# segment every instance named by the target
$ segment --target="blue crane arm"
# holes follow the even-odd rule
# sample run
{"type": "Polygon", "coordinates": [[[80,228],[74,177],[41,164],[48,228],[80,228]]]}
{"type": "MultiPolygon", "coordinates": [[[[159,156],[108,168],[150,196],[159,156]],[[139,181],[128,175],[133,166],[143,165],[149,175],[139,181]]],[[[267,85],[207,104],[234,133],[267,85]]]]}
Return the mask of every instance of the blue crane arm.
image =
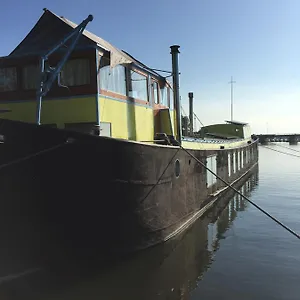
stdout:
{"type": "Polygon", "coordinates": [[[86,19],[79,24],[74,30],[59,42],[41,58],[40,62],[41,80],[39,89],[37,93],[37,110],[36,121],[40,126],[41,112],[42,102],[42,98],[48,93],[52,86],[54,81],[57,79],[65,63],[74,49],[80,37],[88,23],[93,20],[93,16],[89,15],[86,19]],[[73,39],[65,54],[59,62],[56,67],[50,68],[51,67],[46,68],[45,64],[51,54],[52,54],[65,44],[65,43],[72,38],[73,39]]]}

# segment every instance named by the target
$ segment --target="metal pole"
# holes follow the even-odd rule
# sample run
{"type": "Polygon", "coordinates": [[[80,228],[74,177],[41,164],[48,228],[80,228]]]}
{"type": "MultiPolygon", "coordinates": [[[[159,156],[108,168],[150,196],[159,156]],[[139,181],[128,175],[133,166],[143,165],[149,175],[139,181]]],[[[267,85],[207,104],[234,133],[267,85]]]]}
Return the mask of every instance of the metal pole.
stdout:
{"type": "Polygon", "coordinates": [[[231,81],[229,82],[231,85],[231,121],[233,121],[233,83],[235,83],[235,81],[233,81],[233,77],[231,75],[231,81]]]}
{"type": "Polygon", "coordinates": [[[231,121],[233,121],[233,79],[231,76],[231,121]]]}
{"type": "MultiPolygon", "coordinates": [[[[36,118],[36,122],[39,126],[41,123],[41,116],[42,100],[42,96],[44,84],[44,80],[42,79],[40,83],[40,88],[38,93],[37,94],[37,101],[36,118]]],[[[40,62],[40,66],[41,76],[46,76],[45,71],[45,59],[43,58],[41,58],[40,62]]]]}
{"type": "Polygon", "coordinates": [[[100,103],[99,94],[100,90],[99,82],[100,64],[102,57],[99,57],[99,54],[97,49],[95,50],[96,60],[96,84],[97,88],[96,97],[96,131],[97,135],[100,135],[100,103]]]}
{"type": "Polygon", "coordinates": [[[78,33],[82,33],[85,28],[89,22],[93,21],[93,15],[89,15],[89,16],[73,29],[72,33],[67,35],[67,36],[54,46],[51,50],[47,52],[45,56],[48,57],[52,54],[62,46],[65,45],[66,41],[67,41],[71,38],[78,33]]]}
{"type": "Polygon", "coordinates": [[[180,145],[181,145],[182,138],[181,125],[181,109],[179,91],[179,76],[178,57],[180,52],[179,51],[180,46],[178,45],[172,45],[174,46],[170,46],[171,50],[172,58],[172,66],[173,84],[173,88],[174,100],[176,115],[176,120],[177,140],[180,145]]]}
{"type": "Polygon", "coordinates": [[[193,106],[193,92],[189,92],[188,94],[189,100],[189,113],[190,129],[190,135],[193,136],[194,129],[193,122],[194,117],[193,106]]]}

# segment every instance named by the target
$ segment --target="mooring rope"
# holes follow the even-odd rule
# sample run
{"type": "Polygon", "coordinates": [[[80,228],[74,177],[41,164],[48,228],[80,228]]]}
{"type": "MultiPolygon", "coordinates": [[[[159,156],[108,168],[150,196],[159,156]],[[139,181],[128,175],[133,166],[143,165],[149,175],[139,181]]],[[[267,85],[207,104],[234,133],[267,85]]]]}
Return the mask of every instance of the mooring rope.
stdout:
{"type": "Polygon", "coordinates": [[[180,148],[193,158],[196,161],[212,174],[221,181],[247,201],[270,218],[289,232],[293,235],[299,239],[300,239],[300,235],[281,222],[263,209],[244,195],[239,191],[210,169],[202,162],[198,159],[191,153],[186,149],[184,147],[180,146],[180,148]]]}
{"type": "Polygon", "coordinates": [[[279,147],[280,147],[291,150],[292,151],[294,151],[300,153],[300,151],[296,149],[295,149],[285,146],[277,144],[273,144],[275,145],[279,147]]]}
{"type": "MultiPolygon", "coordinates": [[[[142,202],[146,200],[154,189],[156,188],[160,181],[162,177],[165,173],[168,168],[178,152],[181,149],[187,153],[190,156],[197,162],[212,174],[221,181],[228,187],[230,188],[255,207],[267,216],[285,229],[293,235],[299,239],[300,239],[300,235],[286,225],[281,222],[266,211],[254,202],[244,195],[230,184],[214,172],[198,159],[191,153],[177,142],[179,147],[178,149],[172,157],[165,168],[157,181],[143,199],[141,200],[142,202]]],[[[275,149],[269,148],[273,151],[275,149]]],[[[294,155],[291,156],[295,156],[300,157],[300,156],[294,155]]],[[[284,152],[283,152],[281,153],[288,154],[284,152]]]]}
{"type": "Polygon", "coordinates": [[[2,169],[8,167],[12,165],[17,164],[30,159],[32,158],[40,155],[54,150],[62,146],[68,144],[65,142],[60,144],[59,144],[49,148],[41,150],[41,151],[33,153],[23,157],[19,158],[16,159],[7,163],[0,165],[0,169],[2,169]]]}
{"type": "Polygon", "coordinates": [[[141,201],[142,202],[143,202],[148,198],[151,193],[157,186],[161,180],[163,176],[167,170],[170,165],[177,154],[179,152],[180,148],[179,147],[172,157],[164,169],[162,173],[155,184],[154,184],[146,195],[141,201]]]}
{"type": "Polygon", "coordinates": [[[300,158],[300,155],[298,155],[290,153],[285,152],[278,150],[272,148],[267,146],[261,145],[261,147],[274,151],[279,153],[291,156],[300,158]]]}
{"type": "MultiPolygon", "coordinates": [[[[179,147],[178,149],[172,157],[165,168],[155,184],[154,184],[150,190],[142,200],[141,199],[142,202],[146,200],[154,189],[156,188],[160,181],[162,177],[165,173],[168,168],[176,155],[181,148],[184,151],[190,156],[197,162],[212,174],[221,181],[228,187],[230,188],[255,207],[267,216],[285,229],[293,235],[299,239],[300,239],[300,235],[286,225],[281,222],[266,211],[254,202],[244,195],[230,184],[214,172],[198,159],[191,153],[177,142],[179,147]]],[[[294,155],[279,151],[280,152],[284,154],[300,157],[300,156],[294,155]]],[[[277,150],[268,147],[271,150],[277,150]]]]}

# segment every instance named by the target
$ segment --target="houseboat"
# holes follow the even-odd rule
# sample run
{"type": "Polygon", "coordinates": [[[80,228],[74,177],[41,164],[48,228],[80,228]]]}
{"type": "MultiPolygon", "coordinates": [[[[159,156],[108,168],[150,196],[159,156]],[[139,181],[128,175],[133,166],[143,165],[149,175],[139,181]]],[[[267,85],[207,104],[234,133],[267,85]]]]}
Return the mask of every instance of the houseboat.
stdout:
{"type": "MultiPolygon", "coordinates": [[[[179,75],[178,66],[179,46],[171,46],[172,67],[171,80],[145,65],[126,52],[84,29],[92,19],[91,15],[78,25],[45,9],[43,14],[28,34],[8,56],[0,58],[0,140],[0,188],[1,192],[0,209],[0,236],[1,244],[0,257],[27,255],[26,262],[38,258],[47,260],[50,256],[65,253],[69,255],[93,257],[101,253],[119,253],[137,251],[165,241],[186,229],[228,189],[228,185],[216,177],[210,170],[233,186],[248,176],[258,161],[257,141],[251,138],[250,126],[246,123],[230,121],[203,127],[196,134],[192,128],[193,116],[192,110],[189,130],[182,135],[179,89],[179,75]]],[[[189,97],[192,104],[194,94],[190,93],[189,97]]]]}

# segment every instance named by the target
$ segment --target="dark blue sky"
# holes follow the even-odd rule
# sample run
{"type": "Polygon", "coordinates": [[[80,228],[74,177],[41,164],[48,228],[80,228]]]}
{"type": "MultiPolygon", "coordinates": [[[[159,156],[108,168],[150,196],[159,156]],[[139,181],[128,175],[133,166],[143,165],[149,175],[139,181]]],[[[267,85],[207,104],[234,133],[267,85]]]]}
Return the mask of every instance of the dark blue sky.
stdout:
{"type": "Polygon", "coordinates": [[[1,39],[0,56],[7,55],[24,37],[36,22],[43,12],[44,7],[77,23],[81,22],[90,13],[94,15],[94,21],[88,25],[88,30],[109,41],[116,46],[128,52],[151,67],[171,70],[170,44],[179,44],[181,48],[180,60],[181,80],[181,93],[184,107],[186,108],[187,92],[194,91],[196,112],[204,123],[220,122],[230,117],[230,87],[228,83],[232,74],[236,81],[234,92],[235,113],[234,119],[250,122],[255,131],[265,131],[288,132],[300,130],[300,118],[298,118],[300,105],[300,20],[299,16],[300,0],[164,0],[143,1],[139,0],[119,1],[98,1],[94,0],[74,1],[16,0],[18,1],[7,1],[1,8],[0,13],[1,39]]]}

